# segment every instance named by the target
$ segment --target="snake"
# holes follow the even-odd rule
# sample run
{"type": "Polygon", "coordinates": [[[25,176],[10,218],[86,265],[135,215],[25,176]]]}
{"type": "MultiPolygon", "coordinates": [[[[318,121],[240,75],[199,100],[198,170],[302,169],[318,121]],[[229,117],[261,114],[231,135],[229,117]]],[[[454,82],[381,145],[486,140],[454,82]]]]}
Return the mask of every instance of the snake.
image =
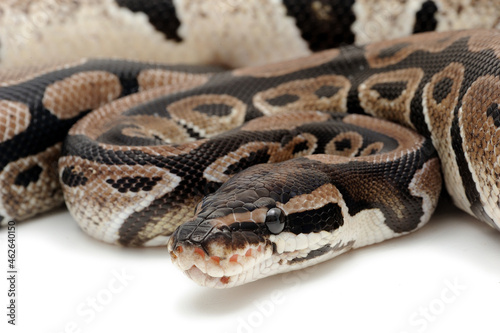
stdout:
{"type": "MultiPolygon", "coordinates": [[[[354,249],[410,233],[426,225],[436,207],[443,184],[457,207],[500,231],[499,153],[500,101],[500,31],[494,30],[497,20],[478,20],[488,26],[456,31],[424,32],[430,30],[448,30],[446,16],[470,15],[470,7],[448,8],[445,1],[411,1],[398,7],[397,14],[404,37],[393,36],[382,27],[378,32],[388,40],[363,40],[378,8],[374,1],[326,1],[226,2],[168,1],[152,1],[142,7],[139,1],[69,1],[62,7],[47,1],[39,2],[43,13],[57,12],[54,19],[37,22],[41,39],[0,35],[0,191],[0,224],[26,219],[64,203],[83,231],[100,241],[123,246],[167,246],[173,263],[198,284],[218,288],[233,287],[265,277],[307,267],[354,249]],[[92,47],[77,48],[70,60],[59,45],[51,50],[54,33],[81,24],[92,32],[90,18],[99,14],[104,23],[138,24],[132,36],[149,44],[141,33],[151,34],[156,48],[172,50],[171,63],[165,64],[163,58],[143,59],[141,46],[120,58],[94,58],[92,47]],[[236,16],[242,27],[263,14],[271,30],[280,32],[281,38],[270,36],[277,50],[267,57],[269,43],[251,43],[222,52],[220,44],[203,38],[203,29],[229,40],[245,29],[225,30],[236,16]],[[50,52],[62,53],[60,62],[26,66],[22,59],[25,51],[36,59],[38,42],[50,52]],[[204,52],[186,58],[185,48],[197,41],[204,52]],[[198,38],[191,36],[186,21],[200,29],[198,38]],[[167,24],[156,16],[160,13],[171,18],[167,24]],[[199,20],[192,24],[189,12],[199,20]],[[205,48],[200,38],[213,46],[205,48]],[[408,15],[415,18],[408,26],[408,15]]],[[[0,24],[10,27],[8,18],[17,15],[21,21],[36,12],[36,2],[20,1],[18,6],[2,8],[0,24]]],[[[498,10],[487,12],[498,19],[498,10]]]]}

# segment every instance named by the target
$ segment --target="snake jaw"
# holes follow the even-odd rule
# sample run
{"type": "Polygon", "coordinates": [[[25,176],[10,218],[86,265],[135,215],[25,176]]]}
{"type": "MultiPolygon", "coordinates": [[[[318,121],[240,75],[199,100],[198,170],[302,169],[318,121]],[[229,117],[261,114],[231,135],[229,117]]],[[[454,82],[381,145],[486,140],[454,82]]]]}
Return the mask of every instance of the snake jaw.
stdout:
{"type": "Polygon", "coordinates": [[[255,243],[248,243],[242,246],[234,246],[239,243],[241,238],[245,238],[244,231],[232,233],[233,237],[219,236],[223,231],[217,230],[207,239],[208,247],[203,245],[204,242],[199,243],[195,243],[191,241],[170,241],[168,247],[172,261],[176,266],[195,282],[199,285],[216,288],[225,288],[235,286],[252,281],[258,278],[262,277],[261,264],[273,256],[273,247],[271,242],[267,241],[255,243]]]}
{"type": "Polygon", "coordinates": [[[355,247],[355,241],[347,239],[342,229],[331,233],[324,231],[307,235],[303,234],[296,235],[289,232],[284,232],[278,235],[267,235],[262,243],[248,244],[235,250],[228,242],[224,245],[211,241],[207,250],[203,245],[187,241],[183,242],[170,241],[169,246],[172,262],[192,280],[199,285],[219,289],[233,287],[254,281],[275,274],[303,268],[336,256],[346,252],[355,247]]]}

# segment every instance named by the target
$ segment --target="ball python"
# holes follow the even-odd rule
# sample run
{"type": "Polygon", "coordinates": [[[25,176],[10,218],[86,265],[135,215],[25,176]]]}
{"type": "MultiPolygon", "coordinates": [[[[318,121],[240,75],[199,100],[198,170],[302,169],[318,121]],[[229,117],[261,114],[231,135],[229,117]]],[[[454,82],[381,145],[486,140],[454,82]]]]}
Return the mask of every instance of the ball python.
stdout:
{"type": "MultiPolygon", "coordinates": [[[[168,246],[173,262],[198,283],[214,287],[230,287],[278,273],[308,266],[352,249],[411,232],[425,224],[434,210],[441,187],[440,162],[446,187],[457,206],[498,229],[499,223],[497,146],[500,39],[496,30],[471,30],[425,34],[364,45],[342,47],[279,63],[228,71],[212,66],[167,65],[118,59],[76,59],[60,64],[3,72],[0,92],[1,174],[0,224],[12,219],[23,219],[60,204],[64,195],[68,208],[84,231],[102,241],[128,246],[168,246]]],[[[431,11],[430,27],[435,30],[438,7],[431,1],[409,2],[417,18],[412,31],[421,30],[423,13],[431,11]]],[[[308,2],[316,20],[337,22],[346,15],[332,15],[332,6],[340,3],[308,2]]],[[[130,19],[134,1],[103,2],[107,10],[118,4],[130,19]]],[[[337,45],[337,38],[316,46],[319,34],[310,39],[308,52],[337,45]]],[[[286,1],[274,4],[281,14],[306,5],[286,1]]],[[[70,12],[79,14],[89,8],[101,8],[99,4],[89,0],[70,12]]],[[[2,65],[9,66],[14,57],[2,43],[2,65]]],[[[249,14],[233,2],[229,12],[249,14]]],[[[342,33],[342,43],[353,42],[352,35],[342,33]]],[[[344,3],[349,8],[368,8],[358,3],[344,3]]],[[[172,2],[161,1],[172,16],[172,2]]],[[[193,1],[180,2],[187,8],[197,7],[193,1]]],[[[264,62],[261,58],[245,59],[250,64],[264,62]]],[[[311,30],[302,29],[302,36],[311,37],[311,30]]],[[[167,37],[176,29],[164,28],[167,37]]],[[[302,55],[300,50],[288,54],[302,55]]],[[[227,65],[240,66],[228,60],[227,65]]]]}

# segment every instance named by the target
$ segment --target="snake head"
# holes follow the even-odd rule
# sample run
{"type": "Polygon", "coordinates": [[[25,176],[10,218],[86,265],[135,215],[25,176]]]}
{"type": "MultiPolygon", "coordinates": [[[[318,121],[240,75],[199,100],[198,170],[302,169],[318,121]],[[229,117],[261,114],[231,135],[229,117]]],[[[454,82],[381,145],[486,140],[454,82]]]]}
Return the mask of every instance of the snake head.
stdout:
{"type": "Polygon", "coordinates": [[[318,262],[316,258],[332,252],[341,253],[352,247],[353,242],[339,242],[334,248],[330,245],[342,223],[342,215],[339,205],[315,200],[316,203],[308,202],[318,189],[328,182],[327,176],[317,172],[312,176],[311,170],[316,162],[303,159],[302,161],[286,162],[271,165],[265,164],[252,167],[233,177],[216,192],[204,198],[196,210],[195,217],[177,228],[170,240],[168,246],[173,263],[198,284],[218,288],[224,288],[244,284],[271,275],[305,267],[318,262]]]}

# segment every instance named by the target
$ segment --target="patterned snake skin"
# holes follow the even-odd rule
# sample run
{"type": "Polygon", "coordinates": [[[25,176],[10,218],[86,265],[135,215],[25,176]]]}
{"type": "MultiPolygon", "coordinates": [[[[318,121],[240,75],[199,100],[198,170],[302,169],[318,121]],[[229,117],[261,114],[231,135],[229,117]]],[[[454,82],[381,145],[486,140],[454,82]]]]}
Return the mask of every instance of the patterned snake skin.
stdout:
{"type": "MultiPolygon", "coordinates": [[[[442,182],[458,207],[500,231],[499,147],[500,107],[500,31],[484,29],[427,33],[359,46],[345,46],[282,62],[252,67],[239,66],[287,59],[343,44],[364,43],[378,9],[374,1],[286,1],[280,2],[198,1],[153,1],[141,5],[139,1],[73,1],[58,7],[48,1],[21,1],[0,11],[0,26],[9,27],[12,15],[29,26],[34,12],[54,14],[55,19],[38,22],[39,38],[14,38],[10,30],[0,36],[0,140],[0,223],[24,219],[61,204],[63,199],[82,229],[90,235],[105,242],[129,246],[168,246],[173,262],[198,284],[220,288],[243,284],[263,277],[312,265],[353,249],[409,233],[426,224],[437,204],[442,182]],[[132,60],[105,59],[87,60],[79,57],[95,55],[92,47],[76,48],[71,57],[51,39],[57,31],[63,41],[62,31],[82,25],[92,32],[94,15],[105,24],[138,25],[131,35],[142,41],[136,51],[120,54],[132,60]],[[229,72],[217,66],[165,65],[140,61],[148,43],[157,45],[158,55],[171,50],[170,60],[240,67],[229,72]],[[38,44],[45,45],[47,55],[60,49],[62,64],[14,68],[26,49],[36,60],[38,44]],[[237,37],[260,14],[270,26],[254,26],[261,36],[265,30],[280,31],[280,36],[256,41],[250,33],[241,42],[241,49],[223,44],[237,37]],[[221,39],[203,39],[202,30],[222,17],[210,30],[221,39]],[[140,33],[153,35],[151,29],[167,38],[147,40],[140,33]],[[241,27],[224,33],[235,18],[241,27]],[[196,56],[185,56],[198,43],[196,56]],[[166,23],[157,16],[173,18],[166,23]],[[57,19],[63,13],[72,19],[57,19]]],[[[397,1],[379,1],[396,12],[402,35],[427,30],[455,28],[446,24],[448,16],[459,22],[462,11],[469,16],[467,27],[474,22],[470,7],[455,8],[445,1],[410,1],[396,8],[397,1]],[[414,18],[408,29],[408,16],[414,18]]],[[[479,24],[494,29],[500,10],[488,1],[475,8],[488,11],[479,24]]],[[[381,24],[376,37],[395,37],[381,24]]],[[[117,37],[109,30],[110,41],[117,37]]]]}

